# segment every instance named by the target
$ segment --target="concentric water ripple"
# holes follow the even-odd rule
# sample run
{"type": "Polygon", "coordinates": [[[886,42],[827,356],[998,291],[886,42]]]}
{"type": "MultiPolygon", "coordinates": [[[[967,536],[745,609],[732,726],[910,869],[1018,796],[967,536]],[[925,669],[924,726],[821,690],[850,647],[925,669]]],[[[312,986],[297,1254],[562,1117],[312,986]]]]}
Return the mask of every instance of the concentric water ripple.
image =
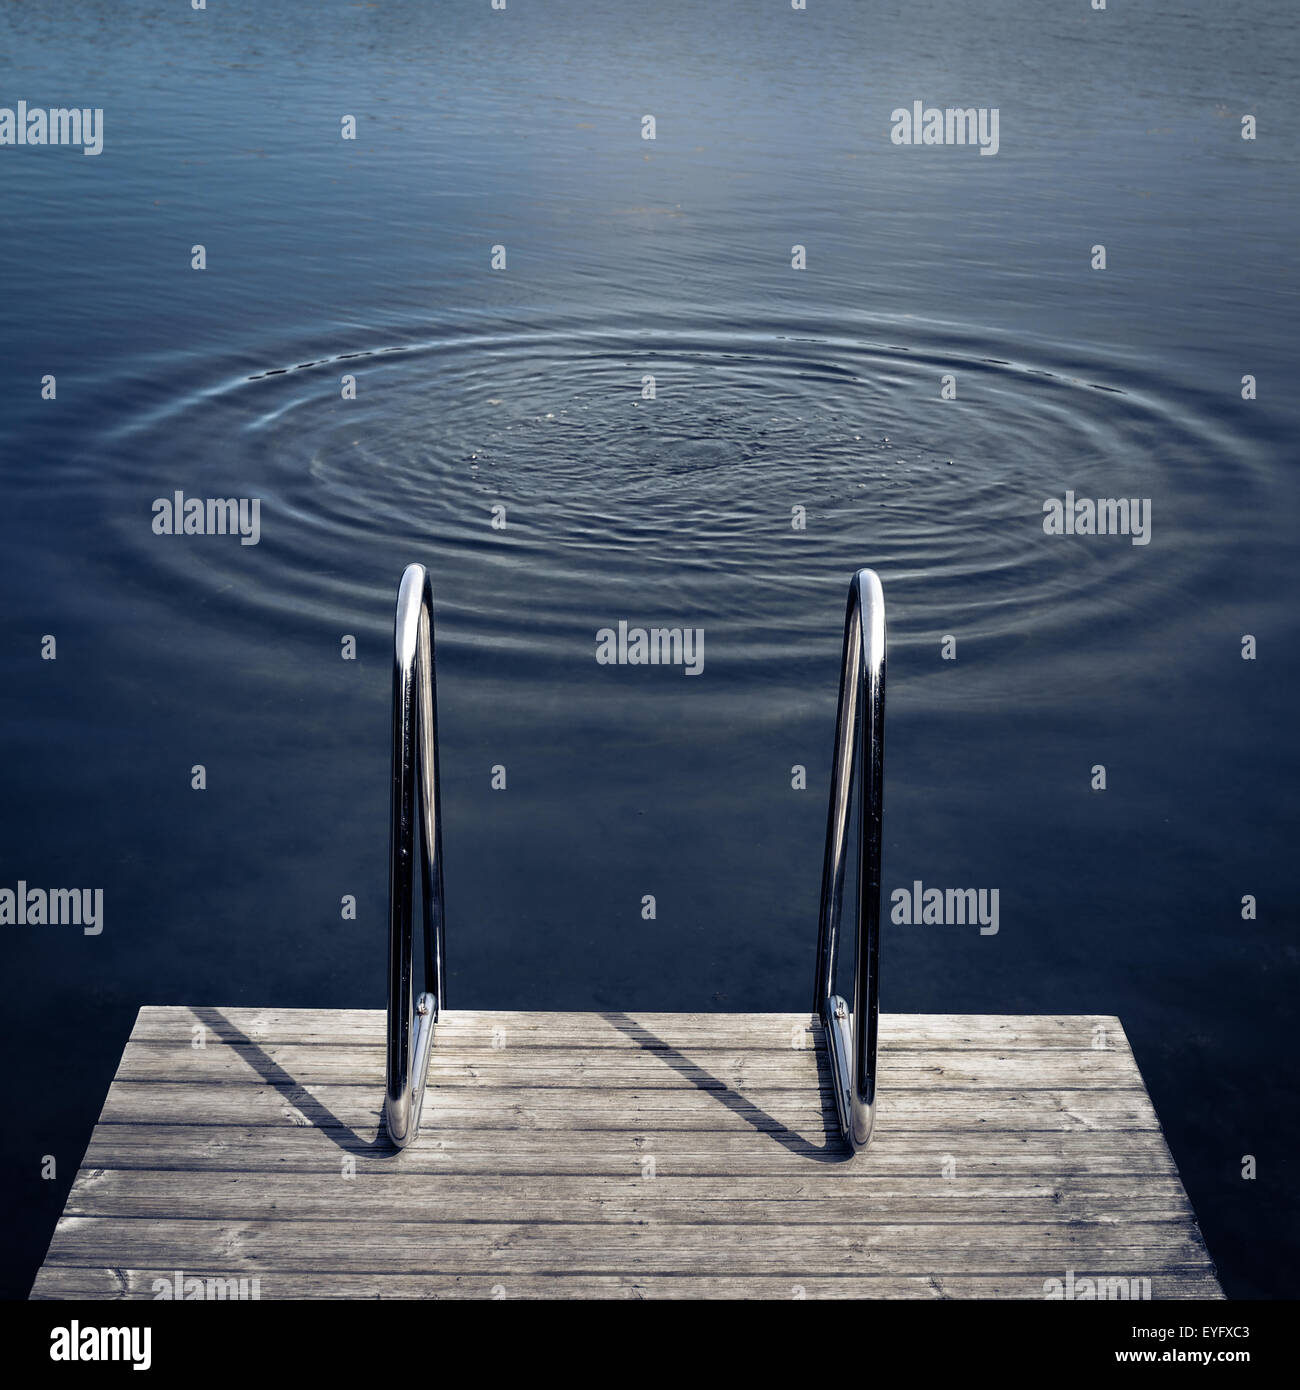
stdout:
{"type": "Polygon", "coordinates": [[[409,559],[426,561],[437,578],[440,640],[555,668],[589,661],[595,629],[618,619],[705,627],[713,666],[762,667],[765,678],[838,642],[833,613],[848,573],[866,563],[879,569],[887,587],[893,644],[934,643],[946,632],[985,646],[1123,622],[1132,634],[1174,622],[1186,598],[1241,537],[1237,524],[1206,500],[1230,486],[1246,515],[1260,505],[1265,473],[1245,442],[1132,362],[1109,366],[1045,346],[1014,354],[992,336],[903,321],[887,324],[770,325],[745,335],[673,325],[514,327],[402,336],[368,350],[284,354],[257,370],[199,369],[118,427],[105,443],[102,507],[118,530],[125,570],[153,573],[161,603],[202,600],[211,618],[306,623],[378,636],[387,630],[396,578],[409,559]],[[262,542],[247,548],[232,538],[153,535],[150,502],[179,488],[189,496],[262,498],[262,542]],[[1045,536],[1041,505],[1069,488],[1080,497],[1150,497],[1153,538],[1045,536]],[[956,377],[956,400],[940,399],[943,375],[956,377]],[[356,377],[356,400],[342,399],[343,374],[356,377]]]}

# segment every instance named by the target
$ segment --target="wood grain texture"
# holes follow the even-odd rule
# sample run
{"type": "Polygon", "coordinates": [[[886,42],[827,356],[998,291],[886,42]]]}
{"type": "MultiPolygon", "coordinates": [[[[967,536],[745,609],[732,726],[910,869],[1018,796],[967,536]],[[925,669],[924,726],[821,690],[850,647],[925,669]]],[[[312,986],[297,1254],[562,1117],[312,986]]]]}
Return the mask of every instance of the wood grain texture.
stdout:
{"type": "Polygon", "coordinates": [[[839,1140],[820,1025],[805,1015],[450,1012],[437,1028],[421,1133],[409,1150],[394,1155],[379,1130],[384,1068],[382,1012],[152,1007],[141,1010],[32,1295],[37,1298],[148,1298],[176,1277],[257,1280],[258,1297],[603,1298],[1044,1297],[1047,1279],[1113,1280],[1156,1298],[1222,1297],[1211,1263],[1119,1020],[1103,1016],[883,1016],[877,1130],[869,1150],[853,1159],[839,1140]]]}

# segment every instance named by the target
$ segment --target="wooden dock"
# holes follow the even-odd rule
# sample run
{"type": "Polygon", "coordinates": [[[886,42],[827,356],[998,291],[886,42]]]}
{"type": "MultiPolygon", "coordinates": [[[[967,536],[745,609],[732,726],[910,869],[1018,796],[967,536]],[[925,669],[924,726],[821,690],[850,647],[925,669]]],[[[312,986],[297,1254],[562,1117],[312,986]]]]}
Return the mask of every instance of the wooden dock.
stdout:
{"type": "Polygon", "coordinates": [[[32,1294],[36,1298],[156,1298],[166,1288],[234,1297],[235,1284],[176,1282],[246,1280],[244,1295],[271,1298],[453,1297],[458,1298],[1047,1298],[1058,1280],[1067,1297],[1221,1298],[1214,1270],[1121,1025],[1113,1016],[882,1016],[877,1130],[868,1149],[851,1159],[840,1137],[820,1023],[803,1015],[448,1012],[437,1026],[420,1135],[400,1156],[387,1147],[379,1121],[385,1071],[384,1012],[146,1006],[138,1018],[32,1294]]]}

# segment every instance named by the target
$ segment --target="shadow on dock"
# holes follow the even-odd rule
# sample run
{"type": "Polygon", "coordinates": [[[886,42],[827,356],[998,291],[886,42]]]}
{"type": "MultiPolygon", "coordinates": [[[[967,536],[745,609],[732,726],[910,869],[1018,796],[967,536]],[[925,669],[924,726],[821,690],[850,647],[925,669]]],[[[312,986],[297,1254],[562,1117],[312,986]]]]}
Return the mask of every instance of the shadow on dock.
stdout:
{"type": "Polygon", "coordinates": [[[382,1133],[382,1125],[374,1140],[366,1139],[341,1120],[217,1008],[193,1007],[191,1013],[223,1042],[236,1044],[245,1050],[243,1054],[251,1067],[269,1084],[275,1087],[288,1102],[312,1125],[344,1151],[372,1151],[379,1154],[392,1154],[397,1152],[382,1133]]]}
{"type": "MultiPolygon", "coordinates": [[[[626,1014],[619,1012],[604,1012],[598,1016],[751,1125],[757,1131],[798,1155],[818,1163],[840,1163],[852,1158],[852,1151],[840,1136],[837,1127],[822,1126],[822,1147],[816,1147],[808,1136],[793,1131],[626,1014]]],[[[831,1086],[829,1063],[824,1047],[816,1046],[815,1051],[820,1086],[825,1090],[831,1086]]]]}

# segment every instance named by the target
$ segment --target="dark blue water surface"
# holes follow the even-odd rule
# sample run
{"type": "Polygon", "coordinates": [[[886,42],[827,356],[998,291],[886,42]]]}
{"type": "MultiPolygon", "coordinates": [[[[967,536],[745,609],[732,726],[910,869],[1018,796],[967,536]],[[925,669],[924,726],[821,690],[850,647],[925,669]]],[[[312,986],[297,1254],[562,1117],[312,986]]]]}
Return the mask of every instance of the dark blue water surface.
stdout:
{"type": "Polygon", "coordinates": [[[5,1292],[27,1293],[140,1004],[383,1006],[390,637],[396,583],[407,561],[428,564],[436,582],[451,1007],[792,1010],[808,1005],[846,582],[860,564],[878,568],[889,605],[891,649],[884,884],[998,887],[1001,928],[885,926],[882,1001],[886,1011],[1119,1014],[1230,1294],[1296,1295],[1295,909],[1297,619],[1297,24],[1292,0],[1091,6],[1084,0],[749,3],[344,3],[45,3],[0,10],[0,105],[103,107],[105,150],[0,148],[3,421],[0,885],[102,886],[105,930],[4,926],[5,1292]],[[598,666],[595,630],[620,621],[704,628],[705,672],[598,666]],[[154,535],[150,503],[175,492],[261,499],[261,543],[154,535]],[[913,102],[999,108],[1000,152],[892,145],[889,114],[913,102]],[[1152,540],[1044,535],[1041,505],[1065,494],[1151,498],[1152,540]]]}

